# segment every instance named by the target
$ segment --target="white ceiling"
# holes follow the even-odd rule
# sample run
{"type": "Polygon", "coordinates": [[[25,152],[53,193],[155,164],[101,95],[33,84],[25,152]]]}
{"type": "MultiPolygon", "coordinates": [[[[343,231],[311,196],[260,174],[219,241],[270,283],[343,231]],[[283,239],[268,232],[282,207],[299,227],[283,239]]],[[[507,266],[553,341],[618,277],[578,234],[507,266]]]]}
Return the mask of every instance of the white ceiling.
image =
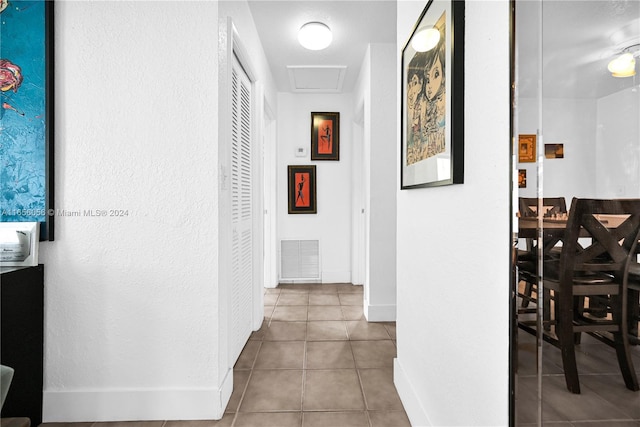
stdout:
{"type": "Polygon", "coordinates": [[[328,93],[351,92],[357,79],[368,43],[396,43],[396,1],[384,0],[327,1],[317,0],[291,0],[287,1],[249,0],[249,5],[278,89],[284,92],[323,92],[328,93]],[[311,21],[320,21],[329,26],[333,34],[333,43],[327,48],[320,51],[307,50],[297,43],[297,32],[302,25],[311,21]],[[298,91],[291,87],[291,80],[297,83],[298,91]],[[340,67],[346,67],[341,78],[340,67]]]}
{"type": "MultiPolygon", "coordinates": [[[[396,43],[396,0],[279,0],[248,0],[249,5],[278,89],[284,92],[352,92],[360,68],[368,43],[396,43]],[[308,21],[322,21],[333,30],[333,43],[323,51],[309,51],[297,43],[297,30],[308,21]],[[292,88],[292,80],[299,89],[292,88]],[[346,67],[342,76],[340,67],[346,67]]],[[[517,20],[518,90],[521,97],[535,97],[537,91],[539,55],[538,41],[540,13],[542,9],[544,35],[543,42],[544,96],[584,98],[597,98],[639,84],[640,74],[634,78],[613,78],[607,70],[607,64],[622,48],[634,41],[640,43],[640,0],[518,0],[516,4],[517,20]]]]}
{"type": "MultiPolygon", "coordinates": [[[[640,42],[640,0],[588,0],[584,1],[566,0],[544,0],[543,2],[535,1],[517,1],[516,6],[516,23],[518,66],[518,85],[519,95],[523,97],[535,97],[539,75],[539,17],[542,12],[543,41],[542,39],[543,91],[543,97],[599,98],[638,84],[640,76],[621,78],[613,78],[607,69],[608,62],[625,47],[640,42]]],[[[636,64],[636,70],[640,73],[640,66],[636,64]]]]}

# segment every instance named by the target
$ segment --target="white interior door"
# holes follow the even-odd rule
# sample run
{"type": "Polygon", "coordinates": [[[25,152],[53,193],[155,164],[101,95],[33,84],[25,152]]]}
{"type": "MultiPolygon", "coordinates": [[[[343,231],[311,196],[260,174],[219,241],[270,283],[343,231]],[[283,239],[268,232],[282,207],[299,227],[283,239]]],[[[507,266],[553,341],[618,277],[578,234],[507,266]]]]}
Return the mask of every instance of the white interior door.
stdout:
{"type": "Polygon", "coordinates": [[[233,366],[252,331],[253,294],[252,289],[253,262],[252,187],[252,127],[251,82],[234,54],[233,59],[231,95],[232,99],[231,126],[231,168],[230,173],[231,193],[231,311],[230,358],[233,366]]]}

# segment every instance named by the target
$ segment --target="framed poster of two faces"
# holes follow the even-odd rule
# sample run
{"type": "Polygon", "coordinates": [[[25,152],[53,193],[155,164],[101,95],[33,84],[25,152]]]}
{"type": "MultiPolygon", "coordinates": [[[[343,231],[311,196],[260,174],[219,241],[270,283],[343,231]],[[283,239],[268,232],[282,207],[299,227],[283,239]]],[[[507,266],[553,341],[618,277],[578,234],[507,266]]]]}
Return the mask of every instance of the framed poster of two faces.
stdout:
{"type": "Polygon", "coordinates": [[[402,52],[401,145],[401,189],[437,186],[462,183],[464,174],[464,25],[465,2],[460,0],[430,0],[420,16],[402,52]]]}

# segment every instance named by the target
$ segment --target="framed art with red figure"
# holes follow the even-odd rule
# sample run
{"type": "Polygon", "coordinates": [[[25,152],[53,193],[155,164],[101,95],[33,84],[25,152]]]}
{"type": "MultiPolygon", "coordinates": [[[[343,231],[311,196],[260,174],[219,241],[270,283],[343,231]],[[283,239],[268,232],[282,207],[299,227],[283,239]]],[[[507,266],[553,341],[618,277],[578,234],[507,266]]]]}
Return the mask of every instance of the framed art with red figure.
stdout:
{"type": "Polygon", "coordinates": [[[317,214],[316,195],[316,165],[288,165],[288,214],[317,214]]]}
{"type": "Polygon", "coordinates": [[[330,160],[339,161],[339,143],[340,137],[339,124],[340,112],[311,112],[311,160],[330,160]]]}

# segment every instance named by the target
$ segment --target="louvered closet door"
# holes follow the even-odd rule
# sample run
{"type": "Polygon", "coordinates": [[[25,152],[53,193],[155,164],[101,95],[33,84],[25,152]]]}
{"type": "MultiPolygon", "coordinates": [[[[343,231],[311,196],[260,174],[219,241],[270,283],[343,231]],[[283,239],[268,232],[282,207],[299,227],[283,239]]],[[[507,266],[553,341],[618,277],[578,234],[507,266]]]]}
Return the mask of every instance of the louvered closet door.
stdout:
{"type": "Polygon", "coordinates": [[[252,330],[252,246],[252,227],[251,158],[251,83],[234,54],[232,73],[232,105],[231,178],[231,220],[232,224],[231,243],[231,276],[232,280],[231,299],[231,310],[230,353],[232,365],[235,363],[252,330]]]}

